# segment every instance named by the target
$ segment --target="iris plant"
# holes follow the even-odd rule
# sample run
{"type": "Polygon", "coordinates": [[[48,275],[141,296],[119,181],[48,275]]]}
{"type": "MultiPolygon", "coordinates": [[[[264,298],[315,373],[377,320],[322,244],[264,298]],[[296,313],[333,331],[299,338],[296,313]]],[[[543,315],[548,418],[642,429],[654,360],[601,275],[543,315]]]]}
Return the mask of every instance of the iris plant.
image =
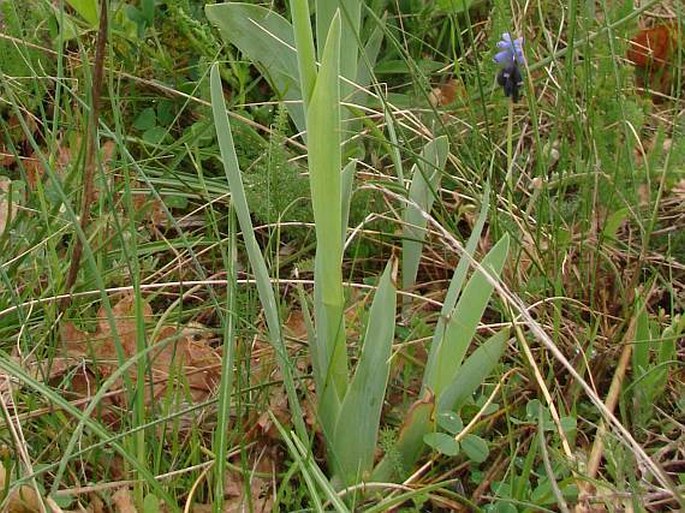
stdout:
{"type": "Polygon", "coordinates": [[[519,98],[520,88],[523,84],[523,79],[521,66],[525,66],[525,59],[523,51],[523,37],[513,39],[510,33],[502,33],[502,39],[497,43],[497,47],[501,50],[495,55],[494,60],[500,67],[497,77],[498,84],[503,87],[505,95],[512,98],[512,102],[517,102],[519,98]]]}

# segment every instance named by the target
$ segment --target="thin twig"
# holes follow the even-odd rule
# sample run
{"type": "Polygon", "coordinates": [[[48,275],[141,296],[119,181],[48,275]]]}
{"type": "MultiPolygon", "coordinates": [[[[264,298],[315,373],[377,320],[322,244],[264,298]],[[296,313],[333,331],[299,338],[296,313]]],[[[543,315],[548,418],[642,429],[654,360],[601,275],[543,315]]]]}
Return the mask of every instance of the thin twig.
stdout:
{"type": "MultiPolygon", "coordinates": [[[[86,159],[84,167],[82,203],[80,225],[82,234],[76,238],[70,266],[66,281],[65,288],[67,292],[71,292],[76,280],[82,257],[85,234],[90,220],[90,210],[94,197],[94,172],[97,165],[98,133],[99,116],[104,70],[104,65],[108,25],[107,8],[107,0],[100,0],[100,21],[98,33],[93,75],[91,116],[90,117],[88,136],[86,140],[86,159]]],[[[60,310],[64,311],[69,305],[71,301],[70,294],[60,302],[60,310]]]]}

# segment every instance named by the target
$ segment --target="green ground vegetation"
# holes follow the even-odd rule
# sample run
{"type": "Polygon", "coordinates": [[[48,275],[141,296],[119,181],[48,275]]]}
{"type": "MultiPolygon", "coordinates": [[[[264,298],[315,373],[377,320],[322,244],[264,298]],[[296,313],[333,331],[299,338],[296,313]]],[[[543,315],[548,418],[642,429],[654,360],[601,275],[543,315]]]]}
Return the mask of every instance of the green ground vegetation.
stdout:
{"type": "Polygon", "coordinates": [[[685,370],[685,125],[682,118],[682,5],[667,0],[510,3],[483,0],[249,1],[228,6],[194,0],[107,0],[107,33],[97,119],[93,113],[101,3],[94,0],[0,0],[0,456],[0,507],[15,511],[98,511],[216,511],[672,511],[685,505],[685,370]],[[524,38],[522,98],[514,104],[497,84],[496,44],[505,32],[524,38]],[[667,42],[666,59],[645,72],[627,58],[631,40],[646,30],[667,42]],[[83,213],[89,170],[93,191],[83,213]],[[68,275],[74,258],[80,258],[73,284],[68,275]]]}

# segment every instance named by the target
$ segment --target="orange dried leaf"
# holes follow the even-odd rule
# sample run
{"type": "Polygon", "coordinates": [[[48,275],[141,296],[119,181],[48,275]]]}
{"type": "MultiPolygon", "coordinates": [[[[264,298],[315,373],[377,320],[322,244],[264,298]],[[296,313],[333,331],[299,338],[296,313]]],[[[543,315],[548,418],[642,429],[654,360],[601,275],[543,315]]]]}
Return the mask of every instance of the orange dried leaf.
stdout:
{"type": "Polygon", "coordinates": [[[664,24],[651,28],[642,30],[635,36],[631,40],[627,55],[628,60],[632,62],[636,67],[643,68],[659,68],[663,67],[668,63],[677,43],[676,38],[676,27],[670,24],[664,24]]]}
{"type": "Polygon", "coordinates": [[[445,106],[451,104],[458,98],[464,98],[466,93],[463,84],[455,79],[452,79],[447,82],[433,89],[429,95],[429,101],[433,107],[445,106]]]}

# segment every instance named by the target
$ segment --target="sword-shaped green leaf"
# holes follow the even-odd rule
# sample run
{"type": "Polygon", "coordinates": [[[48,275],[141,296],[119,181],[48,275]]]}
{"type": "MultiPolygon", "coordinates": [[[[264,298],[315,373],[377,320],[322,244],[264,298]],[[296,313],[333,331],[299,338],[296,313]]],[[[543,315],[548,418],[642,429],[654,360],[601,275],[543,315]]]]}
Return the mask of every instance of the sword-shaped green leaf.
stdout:
{"type": "Polygon", "coordinates": [[[335,431],[333,445],[337,453],[332,455],[334,465],[343,483],[350,485],[370,477],[376,447],[382,407],[389,375],[391,350],[395,332],[397,260],[393,257],[388,263],[382,276],[371,307],[364,337],[362,350],[356,370],[342,404],[335,431]]]}

